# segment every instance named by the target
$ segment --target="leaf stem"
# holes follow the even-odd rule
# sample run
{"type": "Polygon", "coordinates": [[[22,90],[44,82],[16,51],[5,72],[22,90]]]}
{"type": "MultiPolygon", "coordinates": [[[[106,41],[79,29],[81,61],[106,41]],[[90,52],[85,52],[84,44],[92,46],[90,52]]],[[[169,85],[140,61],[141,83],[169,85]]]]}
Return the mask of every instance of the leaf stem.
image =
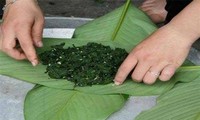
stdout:
{"type": "Polygon", "coordinates": [[[130,4],[130,0],[127,0],[126,4],[123,10],[119,21],[112,36],[112,40],[114,41],[116,37],[119,30],[120,29],[125,17],[128,10],[130,4]]]}
{"type": "Polygon", "coordinates": [[[200,66],[194,66],[196,65],[192,66],[183,66],[179,68],[178,68],[177,72],[182,71],[196,70],[200,70],[200,66]]]}

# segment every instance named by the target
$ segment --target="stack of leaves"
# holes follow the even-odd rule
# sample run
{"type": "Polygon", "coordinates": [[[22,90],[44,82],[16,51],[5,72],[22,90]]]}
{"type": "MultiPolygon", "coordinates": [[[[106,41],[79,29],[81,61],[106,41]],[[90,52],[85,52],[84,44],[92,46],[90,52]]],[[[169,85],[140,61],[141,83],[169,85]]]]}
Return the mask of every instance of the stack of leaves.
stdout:
{"type": "MultiPolygon", "coordinates": [[[[73,83],[67,80],[49,79],[48,75],[44,73],[47,67],[43,65],[39,65],[36,67],[32,67],[28,61],[17,61],[12,59],[0,51],[0,74],[12,77],[29,82],[37,84],[35,88],[34,88],[27,94],[24,107],[25,120],[105,120],[113,113],[119,110],[123,106],[127,99],[127,96],[146,96],[157,95],[161,96],[157,100],[157,104],[154,108],[139,115],[136,119],[139,120],[200,120],[200,66],[188,66],[194,64],[184,64],[168,82],[162,82],[158,80],[155,84],[151,86],[140,83],[136,83],[128,78],[123,85],[117,86],[113,86],[113,84],[87,86],[85,87],[74,87],[73,83]]],[[[50,46],[60,44],[64,42],[66,44],[64,48],[72,47],[73,45],[78,46],[83,46],[90,42],[100,43],[103,45],[107,45],[113,48],[122,48],[129,52],[132,48],[143,40],[156,30],[155,26],[146,15],[135,7],[130,5],[130,0],[128,0],[127,4],[106,15],[78,28],[75,33],[73,40],[59,39],[43,39],[45,47],[37,50],[38,54],[51,49],[50,46]]]]}
{"type": "Polygon", "coordinates": [[[64,44],[56,45],[52,46],[52,49],[44,52],[39,55],[41,60],[44,65],[47,65],[47,71],[46,71],[51,78],[60,79],[66,79],[75,83],[75,86],[83,86],[99,84],[103,85],[106,84],[111,83],[120,65],[121,64],[128,54],[125,50],[120,48],[112,49],[108,46],[104,46],[100,44],[96,43],[89,43],[86,45],[77,47],[75,46],[65,49],[62,47],[66,44],[62,43],[64,44]]]}

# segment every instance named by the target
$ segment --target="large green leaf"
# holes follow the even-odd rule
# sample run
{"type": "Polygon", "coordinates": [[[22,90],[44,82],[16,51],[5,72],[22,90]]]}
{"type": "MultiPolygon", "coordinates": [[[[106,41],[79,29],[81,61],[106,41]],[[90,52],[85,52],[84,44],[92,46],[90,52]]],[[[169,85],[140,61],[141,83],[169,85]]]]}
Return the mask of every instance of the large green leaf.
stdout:
{"type": "MultiPolygon", "coordinates": [[[[91,41],[101,43],[105,45],[108,45],[112,47],[118,47],[123,48],[129,51],[137,44],[145,38],[156,29],[155,25],[153,24],[145,14],[133,6],[125,5],[108,14],[81,27],[77,29],[74,40],[56,39],[44,39],[44,43],[45,47],[38,49],[38,53],[49,49],[51,45],[59,44],[65,41],[67,48],[73,44],[77,46],[86,44],[91,41]]],[[[0,53],[0,74],[16,78],[22,80],[54,88],[63,89],[74,89],[79,91],[83,91],[88,93],[101,94],[107,94],[120,93],[132,95],[157,95],[169,90],[173,87],[176,82],[181,81],[190,81],[198,77],[199,77],[200,68],[195,66],[195,69],[188,68],[184,70],[180,70],[174,78],[168,82],[158,82],[154,85],[150,86],[139,83],[132,82],[131,80],[127,80],[122,86],[113,86],[113,84],[103,85],[97,85],[90,87],[86,87],[82,88],[78,87],[74,88],[74,84],[66,80],[62,80],[50,79],[46,73],[45,75],[45,66],[39,65],[36,67],[32,67],[31,64],[26,61],[18,61],[14,60],[2,53],[0,53]],[[191,71],[193,72],[191,75],[191,71]]]]}
{"type": "Polygon", "coordinates": [[[44,87],[37,87],[30,92],[29,92],[26,98],[25,103],[25,119],[28,120],[104,120],[114,112],[118,111],[124,104],[125,100],[125,98],[121,95],[95,95],[87,94],[80,92],[76,91],[64,90],[55,89],[44,87]]]}
{"type": "Polygon", "coordinates": [[[190,83],[182,83],[177,86],[173,89],[163,95],[159,97],[157,101],[157,105],[155,107],[148,111],[144,112],[138,116],[136,120],[196,120],[196,118],[198,114],[200,111],[200,79],[197,80],[190,83]]]}
{"type": "MultiPolygon", "coordinates": [[[[25,105],[25,116],[26,120],[93,120],[101,120],[107,118],[112,113],[120,108],[123,104],[125,100],[123,97],[116,94],[141,95],[159,95],[171,89],[173,90],[167,93],[158,99],[158,106],[148,112],[143,113],[137,118],[143,120],[148,119],[153,120],[158,118],[165,119],[166,115],[177,117],[177,115],[182,115],[182,116],[191,115],[196,117],[199,109],[199,83],[198,83],[200,72],[200,66],[188,66],[180,68],[172,79],[168,82],[158,82],[152,86],[145,85],[141,83],[137,83],[127,80],[122,86],[114,86],[113,84],[103,85],[97,85],[90,87],[74,87],[73,83],[66,80],[62,80],[50,79],[45,73],[45,66],[39,65],[36,67],[32,67],[31,64],[26,61],[17,61],[12,59],[0,51],[0,74],[12,77],[33,83],[39,84],[44,86],[37,87],[27,94],[25,105]],[[177,82],[186,82],[177,85],[172,89],[177,82]],[[180,111],[175,109],[180,106],[180,111]],[[188,108],[184,108],[185,104],[188,108]],[[192,83],[186,83],[192,81],[192,83]],[[108,94],[110,95],[103,95],[108,94]]],[[[67,48],[73,44],[77,46],[83,45],[89,42],[96,42],[111,46],[112,48],[117,47],[124,48],[129,52],[132,48],[157,29],[155,26],[145,14],[133,6],[130,6],[127,2],[127,4],[106,15],[87,24],[77,29],[73,40],[67,41],[63,39],[44,39],[44,43],[45,47],[38,49],[38,53],[49,49],[51,45],[59,44],[65,41],[67,48]]]]}

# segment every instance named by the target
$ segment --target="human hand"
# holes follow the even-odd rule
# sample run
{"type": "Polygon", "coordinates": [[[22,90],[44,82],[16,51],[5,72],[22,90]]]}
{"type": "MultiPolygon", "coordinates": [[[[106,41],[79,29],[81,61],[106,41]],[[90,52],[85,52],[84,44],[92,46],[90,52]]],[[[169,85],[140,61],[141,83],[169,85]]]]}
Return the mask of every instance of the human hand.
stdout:
{"type": "Polygon", "coordinates": [[[172,29],[168,26],[164,26],[154,33],[148,38],[142,42],[132,50],[128,56],[124,61],[119,68],[114,80],[116,85],[118,85],[122,84],[130,72],[133,70],[133,72],[131,76],[134,81],[138,82],[142,82],[142,81],[147,84],[153,84],[159,76],[160,81],[166,81],[170,79],[173,75],[178,67],[181,66],[187,56],[187,55],[192,44],[191,40],[189,41],[187,37],[181,33],[176,30],[172,29]]]}
{"type": "MultiPolygon", "coordinates": [[[[3,23],[1,25],[1,35],[2,33],[0,40],[0,50],[4,51],[7,54],[11,57],[18,60],[28,59],[32,64],[34,66],[35,66],[39,63],[38,60],[34,46],[38,47],[42,47],[43,46],[42,41],[42,35],[44,22],[44,18],[42,13],[38,5],[36,0],[18,0],[13,4],[9,5],[6,9],[4,13],[3,19],[3,23]],[[19,42],[20,47],[17,47],[19,42]]],[[[9,1],[11,0],[7,0],[7,3],[11,2],[9,1]]]]}

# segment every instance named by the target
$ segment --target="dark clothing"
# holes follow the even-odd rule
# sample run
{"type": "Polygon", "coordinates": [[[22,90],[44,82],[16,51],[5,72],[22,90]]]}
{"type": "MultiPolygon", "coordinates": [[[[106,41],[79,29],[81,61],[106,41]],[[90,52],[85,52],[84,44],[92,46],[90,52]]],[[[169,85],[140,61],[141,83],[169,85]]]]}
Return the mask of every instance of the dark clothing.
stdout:
{"type": "Polygon", "coordinates": [[[3,12],[2,8],[3,8],[5,4],[5,0],[1,0],[0,5],[0,20],[2,18],[3,14],[3,12]]]}
{"type": "Polygon", "coordinates": [[[166,23],[170,22],[173,17],[177,15],[180,11],[184,9],[187,5],[193,1],[194,0],[167,0],[167,4],[165,8],[168,12],[167,16],[165,22],[166,20],[166,23]]]}

